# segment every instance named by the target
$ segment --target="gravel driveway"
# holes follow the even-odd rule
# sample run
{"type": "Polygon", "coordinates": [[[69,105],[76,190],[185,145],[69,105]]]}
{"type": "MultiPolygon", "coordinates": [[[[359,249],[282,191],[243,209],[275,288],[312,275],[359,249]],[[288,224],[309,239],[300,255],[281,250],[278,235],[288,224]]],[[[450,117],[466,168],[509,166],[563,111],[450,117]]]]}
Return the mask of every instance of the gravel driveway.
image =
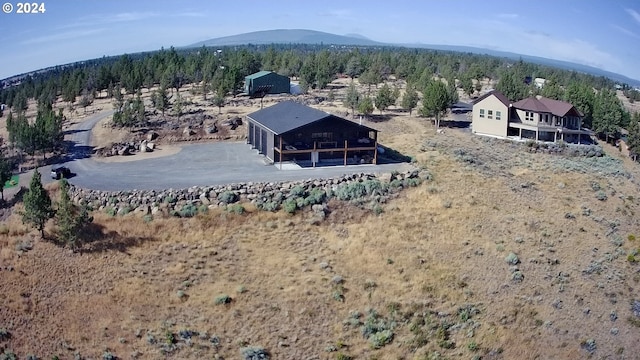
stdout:
{"type": "MultiPolygon", "coordinates": [[[[99,162],[87,157],[90,139],[90,128],[111,112],[104,112],[93,116],[77,126],[71,135],[71,139],[75,144],[68,161],[61,165],[68,166],[75,175],[68,181],[77,186],[90,189],[112,191],[136,189],[140,190],[177,188],[226,184],[242,182],[269,182],[326,178],[352,173],[400,171],[411,168],[408,164],[360,165],[347,167],[341,166],[280,170],[275,166],[266,164],[263,157],[244,142],[229,142],[186,144],[181,146],[181,151],[175,154],[162,157],[124,162],[99,162]]],[[[49,175],[50,167],[41,168],[43,183],[52,182],[49,175]]]]}

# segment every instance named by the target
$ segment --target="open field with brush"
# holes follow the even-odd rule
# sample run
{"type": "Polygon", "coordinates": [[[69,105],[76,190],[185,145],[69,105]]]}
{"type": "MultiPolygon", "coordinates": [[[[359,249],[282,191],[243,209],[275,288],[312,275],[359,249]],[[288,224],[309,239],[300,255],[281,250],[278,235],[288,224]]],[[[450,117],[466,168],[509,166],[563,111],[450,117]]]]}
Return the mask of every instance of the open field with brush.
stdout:
{"type": "Polygon", "coordinates": [[[310,210],[292,213],[259,211],[248,203],[242,215],[216,209],[189,219],[171,217],[146,220],[136,215],[112,216],[97,212],[83,249],[75,253],[44,240],[22,224],[16,210],[0,227],[0,347],[16,353],[21,359],[31,354],[46,360],[56,355],[61,359],[245,359],[268,353],[272,359],[562,359],[591,358],[630,359],[638,357],[640,328],[640,246],[638,166],[604,144],[605,157],[588,157],[534,152],[529,145],[473,136],[467,129],[448,129],[438,135],[427,119],[389,110],[387,117],[366,123],[381,130],[380,142],[416,159],[416,166],[429,169],[434,179],[403,191],[375,213],[348,202],[330,201],[325,221],[309,223],[310,210]]]}

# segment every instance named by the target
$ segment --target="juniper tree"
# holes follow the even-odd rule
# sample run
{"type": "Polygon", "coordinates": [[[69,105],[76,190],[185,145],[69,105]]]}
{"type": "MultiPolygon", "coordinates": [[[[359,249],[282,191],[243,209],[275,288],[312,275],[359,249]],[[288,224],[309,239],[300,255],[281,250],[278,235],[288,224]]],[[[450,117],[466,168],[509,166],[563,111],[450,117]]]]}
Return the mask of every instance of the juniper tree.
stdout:
{"type": "Polygon", "coordinates": [[[28,224],[39,230],[43,239],[44,237],[44,228],[46,223],[54,214],[51,199],[49,195],[42,185],[40,173],[37,168],[34,171],[30,184],[28,192],[24,196],[23,201],[24,205],[24,209],[21,213],[23,223],[28,224]]]}
{"type": "Polygon", "coordinates": [[[441,116],[452,103],[453,101],[452,96],[446,85],[443,82],[431,80],[425,87],[422,103],[423,103],[422,114],[425,116],[434,116],[436,129],[439,128],[440,120],[441,116]]]}
{"type": "Polygon", "coordinates": [[[377,94],[375,100],[375,105],[379,110],[381,114],[385,110],[390,106],[394,104],[396,99],[390,87],[385,83],[380,89],[377,94]]]}
{"type": "Polygon", "coordinates": [[[373,111],[374,107],[372,99],[368,96],[364,96],[361,100],[358,105],[358,110],[363,114],[366,116],[370,115],[373,111]]]}
{"type": "Polygon", "coordinates": [[[417,106],[418,100],[418,95],[414,87],[409,85],[407,88],[405,93],[403,97],[402,96],[401,106],[405,109],[409,111],[409,116],[411,116],[412,110],[417,106]]]}
{"type": "Polygon", "coordinates": [[[224,94],[222,89],[219,89],[212,100],[212,105],[218,107],[218,114],[221,114],[221,107],[223,107],[225,103],[225,99],[224,94]]]}
{"type": "Polygon", "coordinates": [[[627,139],[627,143],[631,157],[636,161],[639,153],[640,155],[640,113],[635,113],[628,127],[628,131],[629,133],[627,139]]]}
{"type": "Polygon", "coordinates": [[[354,82],[352,81],[347,89],[344,101],[344,105],[349,108],[350,108],[352,112],[352,116],[355,116],[355,111],[358,106],[359,100],[360,95],[357,90],[354,82]]]}
{"type": "Polygon", "coordinates": [[[11,179],[12,174],[10,161],[7,159],[4,153],[0,151],[0,195],[3,202],[4,200],[4,187],[5,183],[11,179]]]}
{"type": "Polygon", "coordinates": [[[89,215],[86,206],[79,206],[73,203],[69,195],[69,184],[65,178],[60,181],[60,199],[57,205],[57,209],[55,217],[55,222],[57,226],[57,231],[58,241],[69,246],[70,248],[75,249],[80,245],[79,243],[81,230],[88,224],[92,222],[93,218],[89,215]]]}

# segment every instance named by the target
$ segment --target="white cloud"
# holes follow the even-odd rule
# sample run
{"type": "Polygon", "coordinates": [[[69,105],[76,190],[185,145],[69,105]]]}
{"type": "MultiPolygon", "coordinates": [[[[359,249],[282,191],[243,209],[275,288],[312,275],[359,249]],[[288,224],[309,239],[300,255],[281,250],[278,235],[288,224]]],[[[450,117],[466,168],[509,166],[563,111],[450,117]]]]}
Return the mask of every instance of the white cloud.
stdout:
{"type": "Polygon", "coordinates": [[[614,56],[600,49],[595,45],[581,39],[562,39],[551,36],[547,34],[534,32],[526,32],[521,35],[525,38],[524,44],[527,44],[528,49],[527,53],[538,56],[558,59],[613,70],[619,69],[621,65],[618,59],[614,56]]]}
{"type": "Polygon", "coordinates": [[[515,19],[519,17],[519,15],[514,13],[501,13],[497,15],[498,18],[505,19],[515,19]]]}
{"type": "Polygon", "coordinates": [[[22,44],[27,45],[68,40],[93,35],[107,30],[103,28],[99,28],[97,29],[93,29],[73,31],[62,32],[33,38],[27,39],[21,42],[22,44]]]}
{"type": "Polygon", "coordinates": [[[632,31],[618,25],[612,24],[611,26],[615,29],[627,35],[635,38],[640,39],[640,35],[639,35],[632,31]]]}
{"type": "Polygon", "coordinates": [[[136,21],[142,20],[158,16],[158,13],[148,12],[129,12],[127,13],[122,13],[116,14],[112,16],[106,17],[104,22],[109,23],[119,22],[136,21]]]}
{"type": "Polygon", "coordinates": [[[632,9],[627,9],[629,8],[625,9],[635,20],[637,22],[640,24],[640,13],[632,9]]]}
{"type": "Polygon", "coordinates": [[[491,19],[484,19],[477,24],[476,31],[469,33],[462,43],[467,44],[481,44],[485,47],[497,50],[566,61],[602,68],[611,71],[622,71],[626,66],[618,56],[614,56],[609,50],[604,50],[603,45],[599,45],[581,38],[566,38],[555,34],[537,30],[524,30],[517,24],[491,19]]]}
{"type": "Polygon", "coordinates": [[[151,12],[128,12],[130,13],[106,14],[92,15],[79,18],[76,22],[69,23],[58,27],[59,29],[63,29],[85,27],[92,27],[98,25],[117,23],[138,21],[159,16],[159,14],[151,12]]]}

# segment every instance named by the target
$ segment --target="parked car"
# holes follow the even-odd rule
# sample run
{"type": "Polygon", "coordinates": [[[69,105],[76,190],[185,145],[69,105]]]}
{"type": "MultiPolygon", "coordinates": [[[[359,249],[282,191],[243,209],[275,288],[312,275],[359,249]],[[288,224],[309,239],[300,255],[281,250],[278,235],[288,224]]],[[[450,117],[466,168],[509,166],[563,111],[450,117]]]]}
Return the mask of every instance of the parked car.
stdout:
{"type": "Polygon", "coordinates": [[[69,178],[71,174],[71,172],[69,168],[62,166],[63,167],[53,168],[51,170],[51,178],[55,180],[61,179],[64,178],[69,178]]]}

